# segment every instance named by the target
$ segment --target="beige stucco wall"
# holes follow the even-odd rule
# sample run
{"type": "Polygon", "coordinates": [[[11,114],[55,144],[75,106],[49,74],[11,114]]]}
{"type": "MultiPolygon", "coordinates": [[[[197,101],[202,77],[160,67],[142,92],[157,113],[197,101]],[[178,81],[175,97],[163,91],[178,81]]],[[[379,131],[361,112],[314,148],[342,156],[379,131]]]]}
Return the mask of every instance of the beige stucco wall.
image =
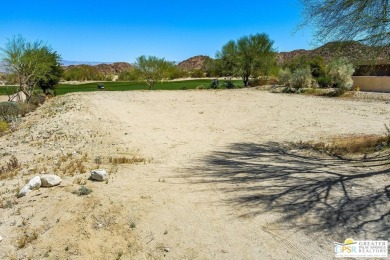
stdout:
{"type": "Polygon", "coordinates": [[[353,76],[352,78],[354,82],[353,87],[354,88],[358,88],[362,91],[382,92],[386,92],[390,93],[390,77],[386,76],[377,77],[375,76],[353,76]]]}

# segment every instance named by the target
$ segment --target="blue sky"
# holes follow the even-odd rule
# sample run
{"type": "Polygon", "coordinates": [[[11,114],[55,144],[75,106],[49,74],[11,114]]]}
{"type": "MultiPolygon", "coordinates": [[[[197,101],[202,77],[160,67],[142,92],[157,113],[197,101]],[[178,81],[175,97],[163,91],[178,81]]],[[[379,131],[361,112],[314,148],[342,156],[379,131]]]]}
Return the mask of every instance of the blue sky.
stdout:
{"type": "Polygon", "coordinates": [[[301,19],[301,7],[298,0],[274,1],[251,0],[243,1],[207,1],[203,0],[179,1],[148,1],[144,0],[132,1],[100,1],[82,0],[76,1],[20,0],[15,4],[7,0],[2,3],[2,11],[0,17],[0,46],[4,46],[7,39],[19,34],[31,41],[39,39],[46,42],[61,55],[64,60],[109,62],[120,61],[133,62],[135,58],[141,55],[152,55],[165,58],[172,61],[181,61],[194,55],[207,55],[214,57],[215,53],[229,40],[234,40],[242,36],[257,33],[267,33],[274,42],[275,48],[279,51],[288,51],[301,48],[308,49],[313,48],[310,44],[312,35],[310,30],[306,29],[293,34],[301,19]]]}

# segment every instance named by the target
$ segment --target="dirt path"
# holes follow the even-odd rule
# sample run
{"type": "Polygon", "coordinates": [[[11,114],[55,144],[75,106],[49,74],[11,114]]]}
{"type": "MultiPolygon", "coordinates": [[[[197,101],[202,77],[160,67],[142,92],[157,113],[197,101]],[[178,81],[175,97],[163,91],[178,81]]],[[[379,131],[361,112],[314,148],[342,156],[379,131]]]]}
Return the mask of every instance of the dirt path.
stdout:
{"type": "MultiPolygon", "coordinates": [[[[20,252],[37,256],[48,252],[46,245],[51,244],[48,257],[65,256],[71,259],[102,259],[114,256],[143,259],[333,259],[333,241],[343,242],[347,237],[376,239],[388,236],[386,209],[390,206],[383,190],[390,181],[381,162],[387,159],[369,158],[365,161],[347,162],[306,151],[293,150],[287,147],[287,142],[322,140],[338,134],[377,134],[385,122],[390,122],[390,106],[384,102],[362,102],[268,93],[246,89],[231,91],[203,91],[105,92],[71,95],[62,98],[77,100],[81,107],[61,114],[47,124],[46,129],[59,120],[66,131],[78,133],[78,139],[60,145],[74,151],[88,153],[91,160],[97,156],[128,156],[135,154],[148,159],[145,164],[116,166],[108,184],[93,183],[87,184],[95,191],[84,200],[69,193],[76,186],[71,178],[64,183],[62,191],[43,191],[43,196],[34,197],[35,212],[46,207],[45,213],[35,213],[30,222],[36,225],[49,212],[56,212],[63,204],[67,214],[58,226],[53,220],[43,235],[20,252]],[[106,228],[98,229],[93,226],[102,214],[106,228]],[[346,196],[349,201],[338,207],[346,196]],[[372,221],[383,216],[384,221],[372,221]]],[[[20,198],[18,206],[22,207],[33,203],[30,198],[20,198]]],[[[14,229],[0,225],[0,232],[14,229]]],[[[13,243],[2,242],[8,246],[8,255],[13,243]]],[[[7,211],[10,219],[18,217],[7,211]]],[[[26,149],[21,146],[18,153],[26,149]]]]}

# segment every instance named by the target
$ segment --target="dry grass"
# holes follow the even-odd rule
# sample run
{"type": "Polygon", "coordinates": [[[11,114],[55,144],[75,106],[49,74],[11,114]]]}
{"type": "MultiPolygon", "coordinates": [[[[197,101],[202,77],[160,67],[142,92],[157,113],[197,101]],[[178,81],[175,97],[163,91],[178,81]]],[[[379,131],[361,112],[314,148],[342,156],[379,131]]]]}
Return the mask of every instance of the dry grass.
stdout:
{"type": "Polygon", "coordinates": [[[19,248],[23,248],[27,246],[30,243],[38,238],[38,232],[35,230],[29,230],[25,229],[27,230],[23,230],[21,234],[19,236],[17,240],[17,247],[19,248]]]}
{"type": "Polygon", "coordinates": [[[20,167],[21,166],[19,162],[15,156],[12,156],[5,166],[0,167],[0,180],[3,179],[14,177],[17,173],[17,171],[20,167]]]}
{"type": "Polygon", "coordinates": [[[327,143],[323,142],[300,142],[297,146],[301,148],[307,148],[312,149],[323,152],[329,153],[333,155],[363,154],[371,153],[377,151],[390,147],[390,135],[385,136],[375,135],[350,135],[348,136],[336,137],[332,139],[327,143]]]}
{"type": "Polygon", "coordinates": [[[132,158],[124,157],[108,157],[108,159],[109,163],[116,164],[131,164],[142,163],[146,163],[146,159],[141,157],[133,156],[132,158]]]}

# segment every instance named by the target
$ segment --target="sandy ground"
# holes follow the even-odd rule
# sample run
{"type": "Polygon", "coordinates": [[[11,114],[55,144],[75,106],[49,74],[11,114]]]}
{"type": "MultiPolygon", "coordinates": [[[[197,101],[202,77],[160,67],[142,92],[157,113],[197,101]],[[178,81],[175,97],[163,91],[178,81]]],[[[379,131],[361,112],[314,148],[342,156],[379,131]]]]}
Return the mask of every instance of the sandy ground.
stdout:
{"type": "Polygon", "coordinates": [[[8,101],[8,96],[4,95],[0,95],[0,102],[8,101]]]}
{"type": "Polygon", "coordinates": [[[385,133],[384,123],[390,123],[390,106],[386,101],[370,102],[268,93],[251,89],[217,91],[151,91],[78,93],[55,98],[25,118],[16,131],[0,138],[1,166],[14,154],[23,165],[15,177],[2,181],[0,189],[2,204],[0,220],[0,258],[41,259],[316,259],[330,259],[334,257],[333,242],[342,242],[348,237],[355,239],[388,239],[390,231],[388,154],[376,154],[363,159],[344,160],[309,151],[291,148],[287,143],[312,140],[325,141],[335,135],[385,133]],[[39,173],[53,172],[64,178],[61,186],[33,191],[25,197],[16,199],[15,194],[27,180],[39,173]],[[111,174],[108,182],[94,182],[87,180],[89,171],[95,168],[104,168],[111,174]],[[135,157],[145,159],[141,164],[113,164],[108,158],[135,157]],[[94,191],[87,196],[78,196],[72,193],[82,184],[94,191]]]}

